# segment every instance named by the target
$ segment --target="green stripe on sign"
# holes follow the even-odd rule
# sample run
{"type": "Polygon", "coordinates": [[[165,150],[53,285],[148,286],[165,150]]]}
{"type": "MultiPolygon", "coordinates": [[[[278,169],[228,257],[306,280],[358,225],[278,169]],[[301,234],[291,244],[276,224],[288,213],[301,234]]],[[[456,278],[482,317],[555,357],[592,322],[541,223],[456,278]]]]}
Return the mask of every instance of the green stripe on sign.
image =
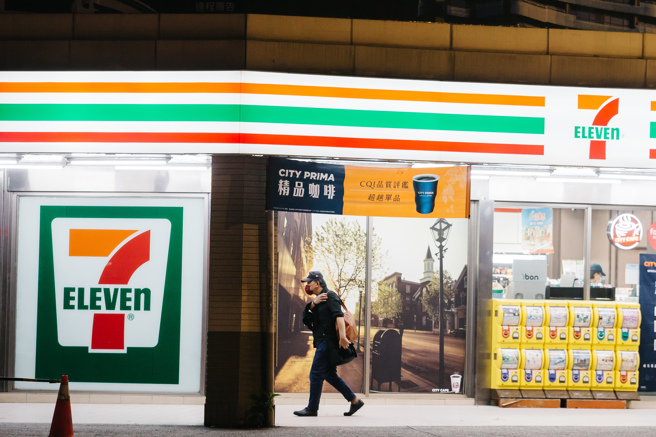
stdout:
{"type": "Polygon", "coordinates": [[[9,121],[129,121],[146,122],[150,121],[177,122],[191,121],[204,122],[238,122],[240,106],[236,105],[176,104],[28,104],[0,104],[0,120],[9,121]]]}
{"type": "Polygon", "coordinates": [[[650,125],[650,138],[656,138],[656,122],[651,122],[650,125]]]}
{"type": "Polygon", "coordinates": [[[244,105],[150,104],[0,104],[0,120],[9,121],[121,121],[148,122],[239,122],[317,125],[359,127],[465,131],[499,133],[544,134],[544,118],[535,117],[426,113],[339,109],[244,105]]]}
{"type": "Polygon", "coordinates": [[[361,127],[464,131],[533,134],[544,134],[544,118],[537,117],[451,114],[358,110],[262,106],[242,105],[242,122],[320,125],[361,127]]]}

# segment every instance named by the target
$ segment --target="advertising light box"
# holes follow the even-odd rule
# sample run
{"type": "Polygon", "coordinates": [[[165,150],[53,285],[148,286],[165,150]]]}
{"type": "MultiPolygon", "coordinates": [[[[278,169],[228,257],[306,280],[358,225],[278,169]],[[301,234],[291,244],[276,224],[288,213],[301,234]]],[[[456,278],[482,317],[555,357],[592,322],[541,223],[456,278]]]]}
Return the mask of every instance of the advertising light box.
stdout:
{"type": "MultiPolygon", "coordinates": [[[[56,379],[68,374],[72,390],[175,392],[199,393],[201,363],[205,206],[203,198],[130,198],[30,197],[19,197],[18,224],[16,375],[33,378],[56,379]]],[[[16,383],[19,389],[45,389],[48,384],[16,383]]]]}
{"type": "Polygon", "coordinates": [[[136,143],[144,153],[219,153],[338,158],[444,161],[448,162],[630,168],[656,168],[656,90],[589,88],[310,75],[239,71],[152,72],[0,72],[0,152],[85,152],[99,148],[108,153],[133,153],[136,143]]]}

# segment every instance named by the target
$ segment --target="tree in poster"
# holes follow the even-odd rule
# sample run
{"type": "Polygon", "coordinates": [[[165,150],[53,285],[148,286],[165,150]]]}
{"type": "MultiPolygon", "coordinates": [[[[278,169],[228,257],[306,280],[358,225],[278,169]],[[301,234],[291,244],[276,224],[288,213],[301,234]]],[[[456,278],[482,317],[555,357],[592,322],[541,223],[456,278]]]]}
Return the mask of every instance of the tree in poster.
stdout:
{"type": "MultiPolygon", "coordinates": [[[[440,284],[440,279],[439,272],[434,272],[430,283],[426,285],[426,290],[420,299],[426,311],[434,323],[440,322],[439,317],[439,306],[440,284]]],[[[453,279],[448,271],[444,271],[444,308],[449,308],[453,306],[454,294],[452,289],[453,279]]]]}
{"type": "MultiPolygon", "coordinates": [[[[343,299],[347,299],[353,292],[357,294],[365,289],[366,253],[367,235],[357,220],[339,219],[331,219],[314,232],[312,238],[305,238],[305,251],[312,254],[315,268],[321,269],[329,288],[343,299]]],[[[379,236],[372,234],[372,261],[371,270],[373,283],[381,275],[384,269],[384,259],[386,255],[381,248],[382,242],[379,236]]]]}
{"type": "Polygon", "coordinates": [[[372,314],[376,314],[382,319],[391,319],[400,315],[403,309],[402,304],[402,299],[401,295],[397,289],[395,284],[384,283],[378,285],[378,291],[376,300],[372,302],[372,314]]]}

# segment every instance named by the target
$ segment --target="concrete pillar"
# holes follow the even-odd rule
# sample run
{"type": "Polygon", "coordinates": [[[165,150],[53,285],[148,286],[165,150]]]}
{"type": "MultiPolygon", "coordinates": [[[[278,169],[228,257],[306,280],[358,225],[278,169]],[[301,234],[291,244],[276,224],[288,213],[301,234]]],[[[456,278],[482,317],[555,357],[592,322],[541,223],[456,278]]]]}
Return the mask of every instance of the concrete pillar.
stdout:
{"type": "MultiPolygon", "coordinates": [[[[247,410],[254,405],[250,395],[273,391],[273,366],[272,291],[269,266],[268,223],[265,210],[266,158],[214,155],[213,163],[211,206],[208,327],[207,348],[205,426],[236,428],[242,424],[247,410]]],[[[269,425],[273,425],[273,416],[270,415],[269,425]]]]}

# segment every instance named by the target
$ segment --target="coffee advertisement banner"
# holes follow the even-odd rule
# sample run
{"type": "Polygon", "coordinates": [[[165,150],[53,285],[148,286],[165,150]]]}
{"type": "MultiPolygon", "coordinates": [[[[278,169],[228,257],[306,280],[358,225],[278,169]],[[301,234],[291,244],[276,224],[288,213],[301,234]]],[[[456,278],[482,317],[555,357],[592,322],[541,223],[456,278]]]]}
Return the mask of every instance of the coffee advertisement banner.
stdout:
{"type": "Polygon", "coordinates": [[[267,178],[267,210],[345,215],[392,217],[413,217],[468,218],[470,198],[470,166],[460,166],[421,168],[397,167],[372,167],[337,165],[273,158],[269,162],[267,178]]]}

